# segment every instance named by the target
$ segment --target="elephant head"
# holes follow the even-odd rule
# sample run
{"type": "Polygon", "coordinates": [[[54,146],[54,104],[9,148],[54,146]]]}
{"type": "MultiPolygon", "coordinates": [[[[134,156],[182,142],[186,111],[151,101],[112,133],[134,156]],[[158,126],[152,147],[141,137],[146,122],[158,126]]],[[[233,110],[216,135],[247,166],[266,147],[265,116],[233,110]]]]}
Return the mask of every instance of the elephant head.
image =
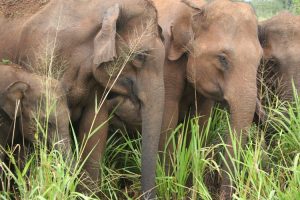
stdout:
{"type": "MultiPolygon", "coordinates": [[[[22,65],[30,64],[34,66],[39,64],[39,59],[37,55],[42,55],[50,49],[54,51],[53,55],[60,60],[66,61],[66,67],[63,71],[61,82],[65,89],[73,121],[77,123],[79,143],[82,143],[87,133],[93,129],[93,125],[98,126],[107,120],[106,112],[104,108],[95,115],[95,93],[100,98],[105,88],[111,88],[110,97],[116,96],[131,100],[138,107],[142,117],[142,191],[147,192],[154,188],[155,174],[156,154],[161,127],[162,115],[164,108],[164,96],[163,65],[165,54],[157,22],[157,14],[151,0],[91,0],[87,2],[83,1],[64,1],[60,0],[50,2],[39,12],[26,21],[26,25],[18,27],[18,32],[22,35],[17,39],[10,39],[12,34],[1,36],[2,41],[12,41],[16,45],[2,44],[3,48],[9,46],[18,54],[8,58],[16,62],[21,61],[22,65]],[[94,116],[97,121],[93,122],[94,116]]],[[[101,155],[105,146],[106,123],[102,128],[97,130],[84,149],[84,155],[90,155],[83,167],[91,175],[92,181],[96,183],[98,179],[101,155]]],[[[8,56],[0,51],[0,56],[8,56]]]]}
{"type": "Polygon", "coordinates": [[[94,42],[93,74],[96,80],[104,87],[112,87],[109,95],[110,99],[115,98],[131,101],[141,114],[142,120],[142,192],[147,196],[154,197],[155,177],[155,167],[163,113],[164,107],[164,93],[163,66],[165,54],[164,48],[160,34],[160,30],[157,23],[157,15],[156,10],[150,1],[134,0],[112,5],[104,15],[100,32],[96,36],[94,42]]]}
{"type": "MultiPolygon", "coordinates": [[[[168,60],[177,60],[184,54],[188,54],[187,70],[187,76],[188,80],[193,86],[197,92],[210,99],[218,101],[225,101],[229,106],[231,117],[231,125],[238,135],[251,124],[255,111],[257,92],[256,80],[257,70],[261,58],[262,52],[258,38],[257,19],[253,9],[247,3],[233,2],[226,0],[216,0],[200,6],[193,2],[188,0],[182,0],[191,10],[190,20],[183,24],[183,20],[179,21],[175,20],[171,29],[172,35],[170,49],[168,55],[168,60]]],[[[231,146],[230,139],[226,143],[231,146]]],[[[242,143],[247,138],[243,136],[242,143]]]]}
{"type": "Polygon", "coordinates": [[[232,126],[238,131],[248,126],[251,122],[255,110],[256,100],[256,75],[262,52],[258,39],[257,28],[257,19],[253,9],[248,5],[244,3],[238,3],[225,0],[217,0],[200,7],[191,4],[188,0],[183,2],[194,9],[194,13],[191,17],[188,25],[183,26],[179,23],[175,23],[171,30],[173,35],[171,48],[167,57],[171,60],[176,60],[186,53],[189,55],[187,66],[187,76],[188,80],[198,92],[209,98],[219,101],[225,100],[229,105],[232,117],[232,126]],[[184,35],[179,33],[182,32],[181,27],[185,27],[184,35]]]}
{"type": "Polygon", "coordinates": [[[275,16],[270,19],[263,21],[259,23],[259,37],[261,45],[263,49],[263,58],[267,66],[264,67],[270,67],[272,74],[277,77],[277,82],[273,79],[269,86],[274,89],[278,91],[280,96],[285,100],[290,100],[293,98],[292,79],[294,81],[296,88],[300,88],[300,83],[299,78],[296,74],[299,69],[299,65],[300,61],[299,57],[300,49],[300,23],[299,21],[300,17],[292,14],[288,12],[283,12],[275,16]],[[280,88],[277,87],[275,83],[280,84],[280,88]]]}
{"type": "Polygon", "coordinates": [[[54,147],[61,151],[64,156],[67,156],[71,152],[71,148],[69,130],[69,113],[66,100],[58,82],[49,78],[47,79],[27,72],[19,67],[7,65],[0,65],[1,74],[7,74],[1,77],[0,86],[0,107],[12,121],[16,120],[17,124],[17,128],[21,133],[25,139],[31,142],[36,142],[36,138],[46,137],[49,145],[55,145],[54,147]],[[39,130],[39,127],[43,127],[44,130],[39,130]],[[38,137],[34,134],[39,133],[38,137]]]}

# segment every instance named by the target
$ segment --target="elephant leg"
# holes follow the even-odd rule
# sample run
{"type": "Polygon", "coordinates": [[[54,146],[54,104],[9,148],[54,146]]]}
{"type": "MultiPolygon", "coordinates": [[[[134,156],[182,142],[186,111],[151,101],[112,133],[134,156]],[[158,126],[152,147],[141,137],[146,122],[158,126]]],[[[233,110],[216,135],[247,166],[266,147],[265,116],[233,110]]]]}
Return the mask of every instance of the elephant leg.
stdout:
{"type": "Polygon", "coordinates": [[[1,112],[3,111],[0,111],[0,163],[1,163],[0,168],[0,179],[3,181],[0,181],[0,191],[4,190],[2,189],[7,189],[9,188],[4,188],[1,186],[7,185],[8,181],[8,179],[4,172],[3,165],[3,164],[7,165],[7,163],[4,163],[4,162],[6,155],[5,151],[7,150],[6,147],[11,144],[12,144],[11,139],[12,132],[11,129],[11,124],[12,122],[6,118],[1,115],[3,115],[1,112]]]}
{"type": "MultiPolygon", "coordinates": [[[[6,117],[4,115],[1,110],[0,113],[0,162],[4,160],[5,156],[5,150],[6,146],[12,144],[12,138],[11,138],[13,134],[12,133],[13,129],[12,131],[13,122],[6,117]]],[[[0,170],[1,172],[1,168],[0,170]]]]}
{"type": "Polygon", "coordinates": [[[266,122],[267,116],[266,112],[263,107],[259,99],[256,99],[256,104],[255,113],[258,119],[257,120],[257,124],[264,123],[266,122]]]}
{"type": "Polygon", "coordinates": [[[234,151],[233,147],[232,140],[229,135],[228,135],[226,139],[226,143],[228,152],[225,152],[224,158],[225,157],[226,164],[223,163],[222,165],[222,169],[221,176],[222,177],[221,184],[220,193],[221,191],[220,198],[222,200],[224,200],[231,199],[234,191],[233,185],[229,174],[230,170],[232,174],[233,173],[231,170],[234,170],[234,167],[232,162],[231,159],[234,158],[234,151]]]}
{"type": "MultiPolygon", "coordinates": [[[[4,153],[5,149],[6,143],[6,138],[4,133],[3,135],[1,130],[0,135],[0,162],[1,162],[3,161],[5,156],[5,151],[4,153]]],[[[0,171],[1,173],[1,168],[0,171]]]]}
{"type": "Polygon", "coordinates": [[[168,142],[172,134],[172,132],[177,125],[178,124],[179,106],[179,101],[175,101],[174,99],[170,99],[169,101],[168,98],[165,102],[165,108],[163,118],[162,127],[162,131],[160,136],[159,147],[160,156],[161,160],[163,160],[164,154],[164,152],[166,148],[165,163],[165,169],[167,173],[171,172],[171,160],[173,153],[174,149],[173,148],[172,142],[168,142]]]}
{"type": "MultiPolygon", "coordinates": [[[[0,139],[0,144],[1,142],[0,147],[0,163],[3,163],[4,162],[5,154],[3,151],[5,146],[3,144],[1,140],[3,139],[1,137],[0,139]]],[[[0,178],[1,180],[5,181],[6,180],[5,175],[3,171],[2,165],[0,165],[0,178]]],[[[1,191],[5,188],[2,188],[2,183],[1,183],[2,181],[0,183],[0,191],[1,191]]]]}
{"type": "Polygon", "coordinates": [[[213,108],[215,104],[215,101],[211,99],[206,98],[202,96],[198,95],[199,97],[197,99],[197,110],[199,118],[198,123],[201,131],[203,129],[208,121],[211,114],[213,108]]]}
{"type": "MultiPolygon", "coordinates": [[[[180,108],[181,104],[181,99],[183,95],[185,86],[186,86],[185,79],[185,67],[186,59],[182,59],[177,62],[173,62],[165,61],[164,72],[165,96],[165,106],[163,116],[162,126],[159,144],[159,152],[163,152],[166,147],[166,154],[167,152],[165,163],[165,169],[168,173],[172,171],[171,158],[174,151],[172,143],[168,142],[173,130],[175,129],[178,124],[180,108]],[[169,144],[166,146],[167,143],[169,144]]],[[[162,159],[164,154],[160,153],[160,158],[162,159]]]]}
{"type": "MultiPolygon", "coordinates": [[[[212,109],[215,103],[216,102],[212,100],[207,98],[202,95],[197,93],[196,96],[197,94],[196,98],[193,99],[193,103],[191,104],[192,110],[191,109],[192,117],[199,117],[198,120],[199,130],[199,134],[203,133],[203,131],[208,121],[212,111],[212,109]]],[[[193,174],[190,174],[188,177],[186,187],[189,188],[193,188],[194,182],[193,174]]],[[[190,145],[192,137],[191,133],[190,132],[187,136],[187,144],[190,145]]],[[[193,191],[191,190],[188,197],[193,198],[193,191]]],[[[206,180],[208,176],[212,174],[208,174],[206,178],[205,176],[206,180]]],[[[210,185],[213,185],[210,180],[210,185]]]]}
{"type": "Polygon", "coordinates": [[[80,121],[79,134],[79,141],[84,147],[81,159],[86,161],[84,164],[84,169],[88,174],[88,179],[84,183],[93,193],[95,188],[97,190],[100,177],[100,164],[105,148],[107,137],[108,128],[108,124],[107,120],[108,118],[108,114],[106,102],[104,102],[100,109],[99,113],[95,113],[95,98],[89,98],[92,100],[84,110],[80,121]]]}

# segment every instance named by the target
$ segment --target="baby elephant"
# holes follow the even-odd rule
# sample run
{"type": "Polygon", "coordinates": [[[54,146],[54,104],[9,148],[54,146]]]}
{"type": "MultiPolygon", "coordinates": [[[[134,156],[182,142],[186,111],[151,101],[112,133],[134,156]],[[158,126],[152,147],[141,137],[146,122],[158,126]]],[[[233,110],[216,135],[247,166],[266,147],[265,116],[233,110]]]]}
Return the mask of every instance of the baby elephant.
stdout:
{"type": "Polygon", "coordinates": [[[47,137],[47,144],[56,146],[54,147],[62,152],[63,156],[67,157],[71,149],[69,130],[69,113],[66,98],[58,81],[52,79],[47,77],[41,76],[28,72],[18,65],[4,65],[0,64],[0,163],[4,158],[4,151],[7,146],[11,145],[13,141],[20,141],[24,140],[28,142],[36,142],[38,138],[47,137]],[[43,126],[43,130],[39,128],[43,126]]]}

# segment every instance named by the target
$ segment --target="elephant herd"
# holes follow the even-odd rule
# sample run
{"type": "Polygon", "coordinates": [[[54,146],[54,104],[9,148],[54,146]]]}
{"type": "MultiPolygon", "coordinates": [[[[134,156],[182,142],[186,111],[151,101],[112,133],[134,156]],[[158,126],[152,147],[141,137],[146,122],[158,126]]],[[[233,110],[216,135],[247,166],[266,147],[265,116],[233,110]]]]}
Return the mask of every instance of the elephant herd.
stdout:
{"type": "MultiPolygon", "coordinates": [[[[88,158],[84,164],[84,171],[91,177],[87,184],[91,189],[99,180],[100,162],[104,152],[109,125],[119,127],[124,125],[133,130],[142,130],[142,151],[141,192],[146,200],[155,198],[155,171],[158,151],[164,148],[171,132],[188,112],[200,116],[199,125],[204,125],[216,101],[226,104],[229,109],[231,127],[244,146],[247,139],[247,132],[260,105],[257,95],[257,71],[261,60],[269,60],[276,64],[273,70],[287,85],[286,99],[291,100],[291,91],[290,82],[294,79],[296,87],[300,88],[298,70],[300,62],[300,17],[285,12],[259,24],[254,10],[249,4],[224,0],[215,0],[208,2],[201,0],[83,0],[79,1],[51,0],[46,6],[31,16],[22,18],[8,18],[0,16],[0,58],[18,64],[0,64],[0,115],[1,119],[0,144],[4,148],[9,146],[13,136],[16,143],[23,139],[36,143],[34,124],[38,112],[40,120],[47,123],[47,140],[58,148],[67,160],[72,151],[72,142],[69,126],[71,120],[79,143],[85,143],[82,158],[88,158]],[[61,71],[61,77],[55,78],[35,73],[35,69],[45,64],[54,71],[61,71]],[[49,117],[45,111],[50,102],[56,105],[49,117]]],[[[230,199],[234,188],[226,171],[234,167],[223,165],[220,199],[230,199]]],[[[229,151],[225,156],[226,160],[234,154],[230,138],[226,139],[229,151]]],[[[5,154],[0,150],[0,159],[4,160],[5,154]]],[[[173,148],[167,147],[170,154],[173,148]]]]}

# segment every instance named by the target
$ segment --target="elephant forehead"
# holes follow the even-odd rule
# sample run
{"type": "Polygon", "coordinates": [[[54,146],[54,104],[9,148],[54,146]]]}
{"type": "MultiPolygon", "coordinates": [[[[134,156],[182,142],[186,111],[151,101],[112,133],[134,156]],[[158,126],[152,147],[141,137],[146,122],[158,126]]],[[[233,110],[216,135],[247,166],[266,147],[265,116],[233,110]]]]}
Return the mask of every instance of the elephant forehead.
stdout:
{"type": "Polygon", "coordinates": [[[207,15],[207,19],[212,21],[217,20],[224,20],[228,22],[229,22],[228,19],[239,21],[244,20],[251,20],[256,19],[254,10],[253,10],[251,6],[246,3],[237,2],[233,2],[225,0],[218,0],[212,2],[208,4],[207,8],[207,12],[209,12],[209,15],[207,15]]]}
{"type": "Polygon", "coordinates": [[[152,20],[147,20],[143,22],[135,20],[134,20],[127,23],[126,28],[121,29],[117,31],[120,37],[124,38],[122,39],[130,43],[132,43],[132,41],[136,41],[138,40],[141,42],[145,40],[149,40],[156,36],[157,34],[157,24],[152,20]]]}
{"type": "Polygon", "coordinates": [[[135,16],[143,16],[150,15],[154,17],[156,17],[156,12],[157,12],[153,3],[151,0],[122,0],[121,3],[122,10],[123,12],[125,17],[130,18],[134,17],[135,16]]]}
{"type": "Polygon", "coordinates": [[[208,49],[208,45],[206,44],[200,43],[196,43],[195,46],[194,56],[195,54],[196,56],[202,54],[202,53],[207,51],[208,49]]]}
{"type": "Polygon", "coordinates": [[[228,52],[232,53],[233,49],[232,47],[233,45],[232,43],[231,46],[229,41],[224,39],[220,40],[215,39],[213,40],[212,41],[199,39],[198,41],[197,39],[194,45],[194,50],[193,52],[194,56],[199,56],[203,54],[212,53],[219,53],[223,52],[224,53],[228,52]]]}

